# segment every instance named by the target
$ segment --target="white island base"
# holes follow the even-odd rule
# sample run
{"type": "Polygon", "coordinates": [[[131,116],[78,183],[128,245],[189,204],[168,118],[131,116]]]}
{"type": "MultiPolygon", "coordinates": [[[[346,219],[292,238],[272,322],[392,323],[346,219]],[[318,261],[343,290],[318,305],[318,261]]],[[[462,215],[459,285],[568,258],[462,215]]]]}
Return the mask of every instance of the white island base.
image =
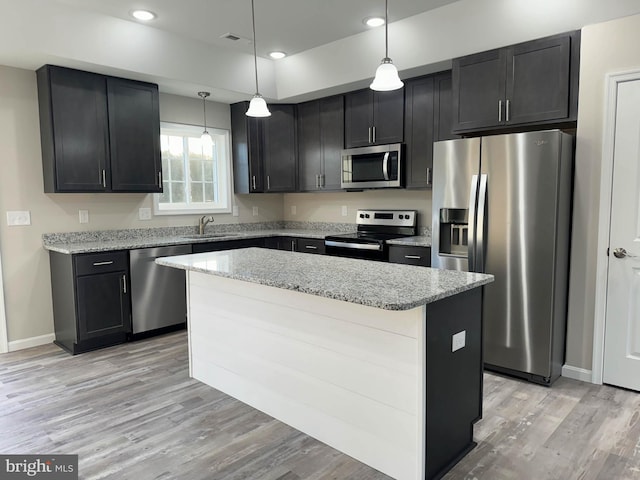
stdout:
{"type": "Polygon", "coordinates": [[[411,480],[439,478],[473,447],[473,423],[481,416],[482,394],[481,312],[482,288],[476,288],[408,310],[393,311],[341,301],[305,293],[187,270],[188,298],[188,326],[190,373],[193,377],[246,403],[396,479],[411,480]],[[454,334],[463,347],[452,352],[454,334]]]}

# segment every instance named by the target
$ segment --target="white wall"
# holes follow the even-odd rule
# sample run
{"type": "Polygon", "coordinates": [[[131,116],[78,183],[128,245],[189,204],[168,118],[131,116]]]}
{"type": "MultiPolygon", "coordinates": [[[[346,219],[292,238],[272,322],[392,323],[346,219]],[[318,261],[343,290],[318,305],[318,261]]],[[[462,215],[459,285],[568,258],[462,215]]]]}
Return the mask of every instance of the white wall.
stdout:
{"type": "MultiPolygon", "coordinates": [[[[138,207],[152,207],[152,196],[147,194],[44,194],[43,186],[36,81],[36,74],[32,71],[0,66],[0,156],[2,163],[0,178],[0,242],[3,262],[5,302],[9,343],[53,334],[52,307],[48,253],[42,248],[42,233],[90,230],[100,230],[188,225],[197,225],[197,216],[160,216],[148,221],[138,221],[138,207]],[[7,227],[6,214],[8,210],[27,210],[31,212],[32,226],[7,227]],[[78,209],[89,209],[90,223],[81,225],[78,221],[78,209]]],[[[239,195],[234,197],[233,202],[239,206],[240,217],[218,214],[214,216],[216,223],[231,223],[282,220],[282,195],[256,195],[239,195]],[[252,210],[253,205],[260,206],[260,216],[253,217],[252,210]]],[[[202,125],[202,101],[194,93],[194,99],[164,94],[160,96],[160,120],[202,125]]],[[[230,114],[228,105],[207,102],[207,126],[230,129],[230,114]]]]}

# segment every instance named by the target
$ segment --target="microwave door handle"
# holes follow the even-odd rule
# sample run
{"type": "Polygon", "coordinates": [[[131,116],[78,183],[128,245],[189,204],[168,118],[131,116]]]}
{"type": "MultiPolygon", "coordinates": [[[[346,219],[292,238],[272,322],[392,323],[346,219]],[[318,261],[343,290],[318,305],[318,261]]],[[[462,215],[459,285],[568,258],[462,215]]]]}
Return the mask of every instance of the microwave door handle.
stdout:
{"type": "Polygon", "coordinates": [[[469,200],[468,229],[468,271],[472,272],[475,271],[475,262],[476,230],[476,209],[477,201],[478,179],[478,175],[474,175],[472,176],[469,200]]]}
{"type": "Polygon", "coordinates": [[[389,156],[389,152],[385,152],[383,159],[383,171],[384,179],[389,182],[388,162],[389,156]]]}

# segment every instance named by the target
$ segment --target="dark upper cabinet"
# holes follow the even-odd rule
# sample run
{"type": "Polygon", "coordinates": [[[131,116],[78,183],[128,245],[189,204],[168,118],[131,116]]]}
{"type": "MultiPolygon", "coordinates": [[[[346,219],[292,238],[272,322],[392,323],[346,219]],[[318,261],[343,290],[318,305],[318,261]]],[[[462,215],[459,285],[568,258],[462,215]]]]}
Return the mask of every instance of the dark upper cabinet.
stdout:
{"type": "Polygon", "coordinates": [[[433,150],[433,142],[456,137],[451,132],[451,71],[437,74],[408,80],[405,84],[405,182],[406,188],[430,188],[432,184],[433,150]]]}
{"type": "Polygon", "coordinates": [[[297,169],[296,148],[296,122],[294,105],[274,104],[269,105],[272,116],[264,118],[255,118],[247,117],[248,102],[242,102],[231,105],[232,144],[235,193],[291,192],[296,190],[297,169]]]}
{"type": "Polygon", "coordinates": [[[454,132],[470,132],[478,130],[505,129],[513,126],[555,124],[575,122],[577,113],[577,99],[580,32],[571,32],[460,58],[453,59],[453,92],[454,132]]]}
{"type": "Polygon", "coordinates": [[[340,189],[341,166],[341,154],[344,144],[344,96],[334,96],[304,103],[297,105],[298,157],[298,170],[299,174],[298,185],[300,191],[335,190],[340,189]]]}
{"type": "Polygon", "coordinates": [[[349,148],[379,144],[399,143],[404,141],[404,89],[386,92],[379,92],[369,89],[365,89],[345,94],[345,147],[349,148]]]}
{"type": "Polygon", "coordinates": [[[105,76],[57,66],[46,65],[37,70],[38,95],[43,166],[44,188],[46,193],[69,192],[162,192],[161,179],[159,105],[157,85],[105,76]]]}
{"type": "Polygon", "coordinates": [[[107,99],[109,114],[109,124],[111,160],[111,190],[127,192],[160,192],[162,183],[161,177],[160,130],[158,89],[156,85],[109,77],[107,77],[107,99]]]}

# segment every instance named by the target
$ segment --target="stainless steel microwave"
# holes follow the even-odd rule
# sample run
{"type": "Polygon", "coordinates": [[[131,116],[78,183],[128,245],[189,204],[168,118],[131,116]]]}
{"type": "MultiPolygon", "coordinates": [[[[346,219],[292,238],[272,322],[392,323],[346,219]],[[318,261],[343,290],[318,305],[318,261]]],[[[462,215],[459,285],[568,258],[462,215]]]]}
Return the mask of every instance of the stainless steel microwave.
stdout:
{"type": "Polygon", "coordinates": [[[403,171],[402,144],[383,145],[348,149],[342,151],[342,167],[341,188],[348,189],[381,188],[393,188],[402,187],[403,171]]]}

